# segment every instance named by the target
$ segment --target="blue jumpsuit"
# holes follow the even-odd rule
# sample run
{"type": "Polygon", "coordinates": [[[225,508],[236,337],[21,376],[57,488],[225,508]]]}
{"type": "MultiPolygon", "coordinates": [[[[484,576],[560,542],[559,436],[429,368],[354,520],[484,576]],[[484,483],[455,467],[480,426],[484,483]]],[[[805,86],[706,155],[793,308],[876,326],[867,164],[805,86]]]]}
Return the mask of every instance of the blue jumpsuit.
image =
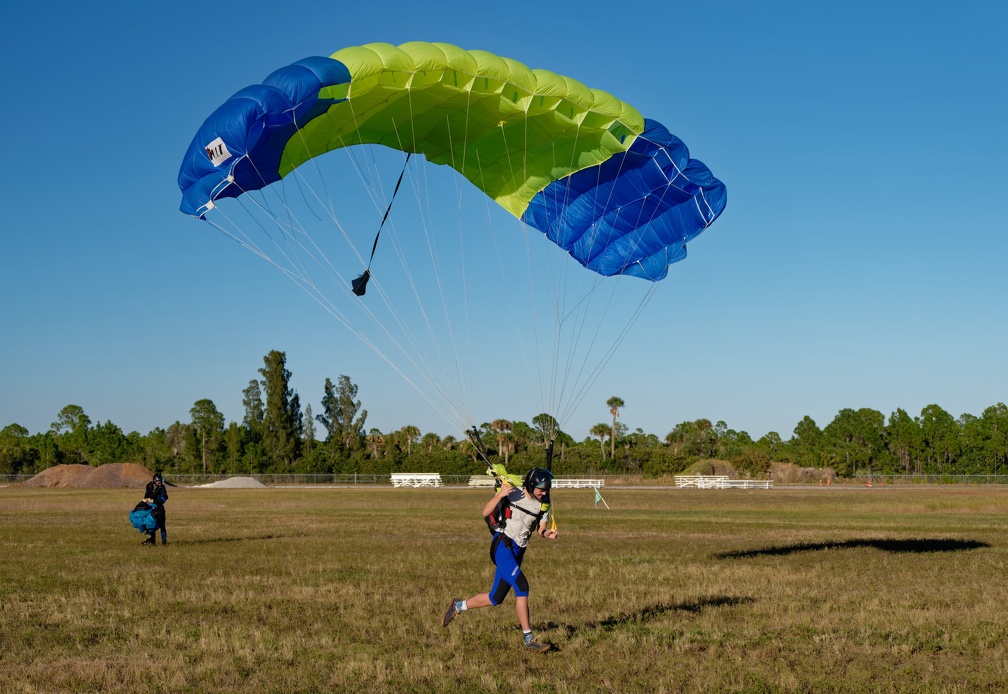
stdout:
{"type": "Polygon", "coordinates": [[[499,605],[513,588],[516,597],[526,597],[529,592],[528,581],[520,569],[528,539],[544,519],[548,517],[548,511],[544,511],[540,502],[525,495],[521,489],[513,489],[507,497],[505,506],[507,513],[503,526],[496,528],[490,550],[491,558],[496,567],[493,583],[489,592],[490,602],[495,606],[499,605]]]}

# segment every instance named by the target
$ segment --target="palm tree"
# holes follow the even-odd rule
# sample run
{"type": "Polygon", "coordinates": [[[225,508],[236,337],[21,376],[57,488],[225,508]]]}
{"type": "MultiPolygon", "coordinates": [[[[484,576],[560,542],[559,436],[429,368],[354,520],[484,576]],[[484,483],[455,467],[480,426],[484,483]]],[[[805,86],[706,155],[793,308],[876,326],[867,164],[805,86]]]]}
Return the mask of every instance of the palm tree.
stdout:
{"type": "Polygon", "coordinates": [[[424,435],[421,441],[422,444],[426,445],[428,452],[432,452],[434,447],[439,445],[441,440],[438,434],[434,432],[429,432],[424,435]]]}
{"type": "Polygon", "coordinates": [[[405,425],[401,430],[407,441],[407,456],[411,455],[411,447],[413,442],[420,436],[420,429],[414,425],[405,425]]]}
{"type": "Polygon", "coordinates": [[[378,428],[371,428],[367,437],[367,440],[372,453],[372,457],[376,460],[379,456],[379,449],[383,447],[385,440],[384,436],[378,428]]]}
{"type": "Polygon", "coordinates": [[[490,428],[497,433],[498,455],[503,451],[505,460],[504,465],[507,466],[508,460],[508,453],[507,438],[512,426],[511,422],[505,419],[497,419],[490,424],[490,428]]]}
{"type": "Polygon", "coordinates": [[[615,443],[616,437],[616,423],[620,408],[624,407],[625,404],[623,400],[617,396],[612,396],[605,402],[610,409],[613,419],[612,423],[611,442],[611,453],[610,457],[614,458],[615,443]]]}
{"type": "Polygon", "coordinates": [[[589,430],[591,435],[600,439],[600,448],[603,462],[605,459],[604,439],[606,435],[610,433],[610,428],[608,424],[604,423],[598,423],[589,430]]]}

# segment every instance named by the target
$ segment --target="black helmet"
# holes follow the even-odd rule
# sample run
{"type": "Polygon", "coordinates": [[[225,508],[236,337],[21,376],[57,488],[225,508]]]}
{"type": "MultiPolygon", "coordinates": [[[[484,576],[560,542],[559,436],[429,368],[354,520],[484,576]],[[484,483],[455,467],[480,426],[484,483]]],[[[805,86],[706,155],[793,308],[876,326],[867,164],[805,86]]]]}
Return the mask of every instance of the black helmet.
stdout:
{"type": "Polygon", "coordinates": [[[163,475],[159,472],[158,472],[153,475],[153,480],[151,480],[155,482],[159,482],[163,483],[163,475]]]}
{"type": "Polygon", "coordinates": [[[524,479],[523,485],[531,494],[536,488],[545,489],[548,493],[552,485],[553,474],[549,471],[543,468],[536,467],[531,469],[526,475],[524,479]]]}

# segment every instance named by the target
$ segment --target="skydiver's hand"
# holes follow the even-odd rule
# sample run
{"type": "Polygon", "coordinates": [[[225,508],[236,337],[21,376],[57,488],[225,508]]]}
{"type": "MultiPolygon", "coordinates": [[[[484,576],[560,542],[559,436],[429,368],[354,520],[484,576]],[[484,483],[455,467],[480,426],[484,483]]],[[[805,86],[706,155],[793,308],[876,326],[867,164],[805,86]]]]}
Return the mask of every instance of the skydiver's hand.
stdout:
{"type": "Polygon", "coordinates": [[[557,538],[558,532],[555,528],[551,530],[547,530],[542,533],[542,536],[547,539],[553,540],[555,542],[557,538]]]}
{"type": "Polygon", "coordinates": [[[501,488],[498,492],[496,496],[501,499],[507,496],[511,491],[515,487],[507,480],[502,478],[502,483],[501,488]]]}

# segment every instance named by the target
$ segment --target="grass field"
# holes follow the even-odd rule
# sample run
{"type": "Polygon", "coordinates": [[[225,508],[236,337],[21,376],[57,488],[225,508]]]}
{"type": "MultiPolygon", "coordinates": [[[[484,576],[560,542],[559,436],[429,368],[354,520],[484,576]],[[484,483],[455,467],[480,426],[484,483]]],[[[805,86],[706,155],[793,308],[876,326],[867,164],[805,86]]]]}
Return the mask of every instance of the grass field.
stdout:
{"type": "Polygon", "coordinates": [[[450,598],[486,591],[492,578],[488,533],[479,516],[488,490],[359,488],[231,489],[170,489],[168,547],[142,547],[127,518],[139,491],[0,488],[0,692],[66,691],[218,692],[429,691],[868,691],[947,692],[1004,691],[1008,675],[1008,489],[992,487],[830,487],[763,490],[611,489],[604,494],[612,510],[594,509],[592,490],[554,491],[560,537],[556,544],[534,537],[523,568],[530,579],[533,629],[557,648],[545,656],[523,651],[511,596],[500,608],[467,612],[443,629],[439,619],[450,598]]]}

